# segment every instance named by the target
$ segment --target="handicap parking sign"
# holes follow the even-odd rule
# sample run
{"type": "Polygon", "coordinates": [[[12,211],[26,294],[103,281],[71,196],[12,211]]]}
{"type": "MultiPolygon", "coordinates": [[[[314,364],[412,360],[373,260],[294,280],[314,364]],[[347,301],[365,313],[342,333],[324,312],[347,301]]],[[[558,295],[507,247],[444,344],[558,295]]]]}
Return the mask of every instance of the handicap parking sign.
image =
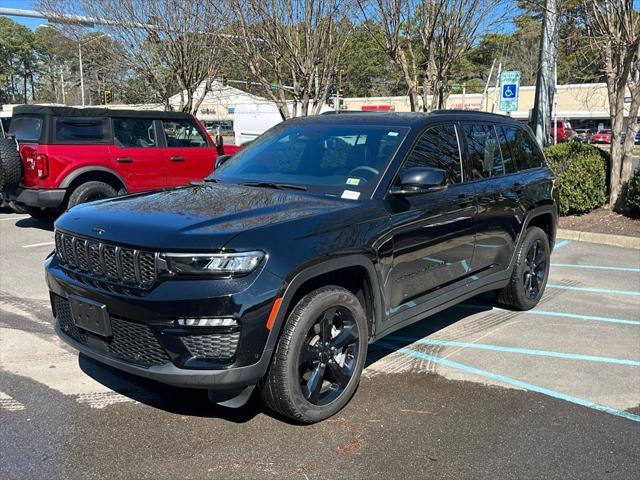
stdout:
{"type": "Polygon", "coordinates": [[[516,97],[516,93],[517,87],[515,84],[506,84],[502,86],[502,97],[504,98],[511,99],[516,97]]]}
{"type": "Polygon", "coordinates": [[[512,112],[518,110],[518,103],[520,79],[521,75],[519,71],[503,71],[500,76],[501,93],[500,96],[500,110],[504,112],[512,112]]]}

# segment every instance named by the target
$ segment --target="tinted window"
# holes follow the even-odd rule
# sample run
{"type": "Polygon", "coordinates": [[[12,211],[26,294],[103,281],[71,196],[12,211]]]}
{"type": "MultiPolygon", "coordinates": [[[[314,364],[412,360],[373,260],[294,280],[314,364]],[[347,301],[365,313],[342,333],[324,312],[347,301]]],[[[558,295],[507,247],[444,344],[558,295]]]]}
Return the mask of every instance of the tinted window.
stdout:
{"type": "Polygon", "coordinates": [[[502,127],[512,153],[515,158],[517,166],[519,170],[524,170],[541,167],[542,163],[537,151],[534,141],[523,129],[512,127],[502,127]]]}
{"type": "Polygon", "coordinates": [[[58,142],[101,142],[105,140],[106,136],[106,123],[105,119],[92,119],[74,118],[71,117],[67,118],[55,118],[55,140],[58,142]]]}
{"type": "Polygon", "coordinates": [[[242,149],[215,171],[214,177],[224,182],[240,183],[250,181],[292,184],[306,186],[308,190],[351,199],[359,199],[372,193],[388,163],[406,134],[407,128],[364,125],[337,125],[327,122],[315,123],[285,122],[270,130],[242,149]]]}
{"type": "Polygon", "coordinates": [[[458,142],[454,125],[447,125],[434,127],[422,134],[402,167],[403,170],[414,167],[427,167],[443,169],[447,172],[448,183],[458,183],[462,182],[461,165],[458,142]]]}
{"type": "Polygon", "coordinates": [[[503,161],[505,172],[508,174],[513,173],[517,171],[517,166],[514,158],[508,141],[503,128],[497,126],[496,130],[498,134],[503,161]]]}
{"type": "Polygon", "coordinates": [[[139,147],[144,148],[157,146],[153,124],[153,120],[149,119],[115,118],[113,121],[113,128],[114,142],[117,146],[124,147],[139,147]]]}
{"type": "Polygon", "coordinates": [[[472,179],[478,179],[501,175],[505,174],[498,141],[493,126],[478,124],[476,125],[464,125],[463,129],[466,138],[468,153],[471,165],[472,179]]]}
{"type": "Polygon", "coordinates": [[[10,126],[10,135],[20,141],[38,141],[41,135],[42,123],[42,119],[35,117],[14,117],[10,126]]]}
{"type": "Polygon", "coordinates": [[[170,120],[172,121],[163,120],[162,122],[167,140],[167,145],[170,147],[204,147],[208,146],[207,140],[193,122],[186,120],[170,120]]]}

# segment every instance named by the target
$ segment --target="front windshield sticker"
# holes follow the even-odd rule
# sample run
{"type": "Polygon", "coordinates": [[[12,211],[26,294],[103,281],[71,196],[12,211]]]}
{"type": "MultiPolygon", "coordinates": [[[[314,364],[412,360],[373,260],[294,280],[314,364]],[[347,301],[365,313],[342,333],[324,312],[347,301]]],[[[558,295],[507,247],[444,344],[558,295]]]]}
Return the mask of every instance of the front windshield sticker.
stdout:
{"type": "Polygon", "coordinates": [[[360,197],[360,192],[348,190],[344,190],[342,194],[341,198],[346,199],[356,200],[360,197]]]}
{"type": "Polygon", "coordinates": [[[356,178],[348,178],[346,182],[347,185],[351,185],[356,186],[360,184],[360,179],[356,178]]]}
{"type": "Polygon", "coordinates": [[[386,135],[390,136],[395,137],[399,135],[399,132],[393,131],[391,131],[386,135]]]}

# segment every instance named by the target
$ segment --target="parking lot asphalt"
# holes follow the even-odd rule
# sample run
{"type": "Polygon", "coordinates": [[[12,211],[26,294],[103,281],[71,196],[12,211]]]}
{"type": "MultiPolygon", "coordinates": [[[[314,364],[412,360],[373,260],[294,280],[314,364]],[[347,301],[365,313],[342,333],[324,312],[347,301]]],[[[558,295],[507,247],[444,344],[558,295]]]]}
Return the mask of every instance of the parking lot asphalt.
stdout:
{"type": "Polygon", "coordinates": [[[111,369],[77,353],[58,340],[53,332],[42,263],[53,247],[52,228],[27,217],[0,211],[0,478],[300,478],[560,478],[567,479],[636,478],[640,467],[640,251],[561,240],[553,256],[549,285],[541,304],[530,312],[512,312],[495,307],[493,295],[477,297],[404,329],[372,345],[359,390],[347,407],[334,418],[312,426],[293,425],[265,410],[255,397],[243,409],[231,410],[209,404],[204,392],[171,388],[111,369]]]}

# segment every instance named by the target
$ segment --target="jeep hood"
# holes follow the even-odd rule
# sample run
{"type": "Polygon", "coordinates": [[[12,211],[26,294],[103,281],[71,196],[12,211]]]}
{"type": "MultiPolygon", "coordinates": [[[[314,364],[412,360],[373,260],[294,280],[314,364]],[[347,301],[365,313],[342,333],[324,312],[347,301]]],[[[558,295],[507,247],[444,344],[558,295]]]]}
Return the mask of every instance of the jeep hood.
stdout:
{"type": "Polygon", "coordinates": [[[354,202],[288,191],[235,185],[209,184],[115,198],[77,206],[59,218],[55,225],[58,229],[107,242],[147,249],[173,251],[206,251],[221,248],[231,239],[241,232],[284,222],[293,222],[303,218],[353,206],[354,202]]]}

